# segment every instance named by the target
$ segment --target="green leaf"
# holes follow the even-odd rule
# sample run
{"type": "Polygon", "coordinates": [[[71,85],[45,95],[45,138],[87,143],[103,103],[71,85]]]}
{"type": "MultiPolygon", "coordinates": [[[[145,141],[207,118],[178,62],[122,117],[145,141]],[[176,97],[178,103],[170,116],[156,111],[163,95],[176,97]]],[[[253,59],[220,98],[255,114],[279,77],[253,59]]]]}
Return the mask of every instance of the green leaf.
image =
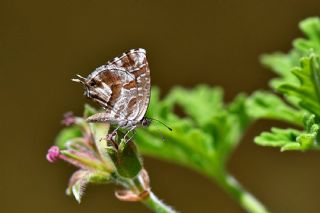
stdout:
{"type": "Polygon", "coordinates": [[[288,77],[288,78],[292,77],[292,75],[288,74],[290,70],[295,64],[292,63],[292,60],[291,55],[283,54],[285,53],[275,52],[277,53],[270,54],[266,54],[261,56],[260,59],[261,63],[269,68],[282,77],[288,77]]]}
{"type": "Polygon", "coordinates": [[[209,123],[210,123],[211,118],[220,113],[223,109],[222,102],[222,98],[223,94],[221,89],[219,88],[212,89],[205,85],[201,85],[196,87],[196,88],[192,90],[188,90],[176,87],[169,95],[166,99],[173,99],[175,103],[181,106],[186,114],[191,117],[198,126],[203,127],[209,123]]]}
{"type": "Polygon", "coordinates": [[[303,131],[292,129],[286,129],[272,128],[270,132],[264,132],[259,136],[254,139],[256,143],[263,146],[280,147],[281,151],[296,150],[304,151],[312,149],[319,149],[318,137],[319,137],[318,133],[320,128],[319,122],[314,115],[307,115],[304,120],[304,125],[307,130],[303,131]]]}
{"type": "Polygon", "coordinates": [[[179,87],[174,88],[168,95],[159,101],[159,89],[152,88],[151,99],[148,111],[148,117],[156,118],[169,125],[174,131],[169,131],[159,123],[153,122],[150,127],[144,129],[139,128],[135,137],[140,150],[147,155],[163,159],[189,167],[201,172],[213,174],[223,167],[225,162],[240,140],[245,130],[252,120],[247,114],[245,105],[246,99],[246,95],[239,95],[228,105],[223,103],[223,91],[219,88],[214,88],[204,85],[200,85],[192,89],[186,89],[179,87]],[[166,141],[161,140],[163,135],[166,141]]]}
{"type": "Polygon", "coordinates": [[[276,88],[279,84],[287,82],[290,82],[294,84],[298,84],[298,79],[290,72],[292,68],[299,65],[300,53],[299,55],[296,51],[292,51],[288,54],[281,53],[277,52],[272,54],[265,54],[260,57],[260,59],[261,63],[273,71],[280,76],[280,78],[272,79],[270,83],[270,85],[274,88],[276,88]]]}
{"type": "Polygon", "coordinates": [[[98,112],[95,108],[88,104],[85,104],[84,107],[83,117],[86,118],[87,118],[93,115],[98,112]]]}
{"type": "Polygon", "coordinates": [[[81,128],[79,126],[75,125],[74,125],[70,127],[67,127],[61,130],[58,134],[56,138],[55,143],[60,149],[65,149],[66,147],[66,143],[70,140],[79,137],[83,136],[82,135],[81,128]]]}
{"type": "MultiPolygon", "coordinates": [[[[297,67],[300,67],[300,64],[305,65],[303,60],[301,63],[301,58],[305,57],[309,57],[312,52],[315,56],[319,56],[320,52],[320,36],[319,32],[320,26],[320,19],[317,17],[313,17],[305,20],[300,23],[300,27],[307,37],[308,38],[299,38],[293,41],[293,47],[295,47],[286,54],[277,52],[273,54],[266,54],[261,57],[261,62],[273,71],[280,76],[270,81],[270,85],[277,90],[280,88],[280,92],[283,93],[282,89],[286,90],[293,90],[300,85],[299,78],[301,82],[301,76],[295,71],[291,71],[297,67]],[[289,84],[295,88],[285,86],[282,88],[282,85],[287,85],[285,84],[289,84]]],[[[289,103],[297,104],[300,101],[294,96],[287,96],[289,103]]]]}
{"type": "Polygon", "coordinates": [[[317,17],[313,17],[305,20],[301,22],[299,26],[300,28],[304,33],[307,37],[305,40],[304,38],[296,39],[294,42],[294,47],[301,52],[305,54],[311,49],[317,53],[318,55],[320,52],[320,19],[317,17]]]}
{"type": "Polygon", "coordinates": [[[290,106],[286,103],[279,97],[272,93],[268,92],[258,91],[253,94],[253,95],[249,97],[246,103],[248,114],[254,118],[259,119],[257,118],[271,119],[283,121],[299,126],[303,126],[303,116],[305,113],[305,111],[294,108],[290,106]]]}
{"type": "Polygon", "coordinates": [[[290,106],[275,96],[263,94],[255,95],[248,101],[249,114],[257,118],[265,118],[281,120],[300,126],[304,127],[304,130],[299,130],[287,129],[283,130],[279,129],[273,129],[269,132],[263,133],[255,139],[256,143],[266,146],[274,146],[281,147],[281,151],[290,150],[300,150],[317,149],[318,145],[320,106],[320,62],[319,58],[320,50],[320,19],[317,17],[304,20],[300,24],[300,28],[306,36],[306,38],[299,38],[293,41],[293,48],[288,54],[278,53],[263,56],[261,61],[279,75],[279,77],[271,80],[271,84],[274,89],[285,96],[286,100],[294,107],[290,106]],[[305,120],[302,119],[305,114],[305,120]]]}
{"type": "Polygon", "coordinates": [[[293,129],[287,129],[273,128],[272,127],[271,132],[264,132],[259,136],[255,138],[255,143],[256,143],[263,146],[280,147],[282,147],[290,143],[296,144],[300,145],[296,142],[297,137],[302,133],[300,131],[293,129]]]}
{"type": "Polygon", "coordinates": [[[239,122],[239,129],[241,130],[245,130],[248,125],[249,124],[251,123],[253,119],[249,116],[248,111],[247,105],[248,97],[244,94],[239,93],[241,94],[237,95],[233,101],[227,107],[228,112],[239,122]]]}
{"type": "Polygon", "coordinates": [[[315,114],[319,117],[320,115],[320,105],[318,93],[319,88],[317,84],[319,79],[318,78],[320,70],[319,69],[319,59],[313,54],[308,57],[303,57],[301,60],[301,66],[292,69],[292,73],[299,79],[300,84],[296,85],[289,83],[284,83],[278,86],[277,89],[278,91],[287,95],[288,96],[292,96],[296,97],[299,101],[298,102],[301,107],[315,114]]]}

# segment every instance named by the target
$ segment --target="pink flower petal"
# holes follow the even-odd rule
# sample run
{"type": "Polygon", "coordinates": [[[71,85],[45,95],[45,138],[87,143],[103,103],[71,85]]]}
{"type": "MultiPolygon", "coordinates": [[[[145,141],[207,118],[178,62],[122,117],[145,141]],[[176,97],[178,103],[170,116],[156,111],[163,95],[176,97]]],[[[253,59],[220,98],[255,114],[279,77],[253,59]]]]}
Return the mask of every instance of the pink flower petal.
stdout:
{"type": "Polygon", "coordinates": [[[46,156],[47,160],[51,163],[53,163],[57,161],[59,159],[60,151],[59,147],[55,146],[52,146],[48,151],[47,155],[46,156]]]}

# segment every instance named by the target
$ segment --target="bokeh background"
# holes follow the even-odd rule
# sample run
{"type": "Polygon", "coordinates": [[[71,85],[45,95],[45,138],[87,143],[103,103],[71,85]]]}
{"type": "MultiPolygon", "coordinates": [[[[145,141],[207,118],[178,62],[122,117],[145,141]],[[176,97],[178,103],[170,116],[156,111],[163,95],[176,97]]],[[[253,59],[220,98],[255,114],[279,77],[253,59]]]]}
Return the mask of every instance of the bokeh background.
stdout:
{"type": "MultiPolygon", "coordinates": [[[[316,0],[256,1],[252,0],[234,1],[213,0],[209,1],[180,1],[164,0],[160,1],[134,0],[111,1],[95,0],[61,1],[20,0],[0,0],[0,45],[1,129],[0,213],[31,212],[62,213],[69,212],[85,213],[108,212],[150,212],[139,203],[127,203],[119,201],[113,195],[114,185],[89,186],[81,206],[74,199],[64,194],[68,179],[74,168],[64,163],[50,164],[45,160],[45,155],[61,126],[60,121],[64,112],[71,110],[78,114],[82,112],[83,104],[88,101],[82,95],[82,88],[69,80],[77,73],[86,75],[96,67],[130,48],[142,47],[147,49],[153,85],[158,85],[164,95],[175,85],[191,87],[201,83],[225,87],[226,101],[230,100],[239,92],[250,93],[257,89],[268,89],[267,81],[274,75],[259,64],[258,57],[261,53],[272,52],[278,50],[286,51],[290,48],[292,39],[301,36],[297,26],[299,21],[307,17],[320,15],[320,2],[316,0]]],[[[319,198],[320,194],[320,152],[301,153],[295,152],[281,153],[275,149],[259,147],[253,143],[253,137],[263,130],[269,129],[270,125],[284,125],[268,121],[260,121],[250,129],[230,160],[228,167],[231,173],[250,191],[254,194],[273,212],[320,212],[319,198]]],[[[145,158],[145,165],[150,174],[153,189],[160,197],[180,211],[185,213],[228,212],[243,212],[239,206],[221,189],[206,178],[187,169],[151,158],[145,158]]]]}

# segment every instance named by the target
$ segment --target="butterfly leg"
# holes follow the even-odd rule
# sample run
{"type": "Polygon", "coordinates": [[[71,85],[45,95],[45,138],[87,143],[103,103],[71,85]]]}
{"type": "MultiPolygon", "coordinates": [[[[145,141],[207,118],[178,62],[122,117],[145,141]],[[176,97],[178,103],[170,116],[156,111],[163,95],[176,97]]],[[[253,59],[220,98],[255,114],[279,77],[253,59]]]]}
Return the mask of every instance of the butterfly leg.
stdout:
{"type": "Polygon", "coordinates": [[[131,131],[133,132],[132,136],[127,140],[129,141],[134,137],[136,133],[135,129],[131,131]]]}
{"type": "Polygon", "coordinates": [[[112,142],[115,143],[115,138],[117,135],[117,131],[120,127],[120,125],[110,133],[106,135],[108,136],[106,138],[107,140],[112,142]]]}
{"type": "Polygon", "coordinates": [[[114,137],[118,134],[117,133],[116,131],[111,132],[113,133],[107,134],[107,140],[109,141],[113,141],[111,140],[115,141],[114,137]]]}
{"type": "Polygon", "coordinates": [[[117,149],[118,149],[118,145],[116,141],[117,133],[118,132],[113,132],[109,134],[108,134],[106,138],[107,141],[110,142],[111,142],[112,146],[116,148],[117,149]]]}
{"type": "Polygon", "coordinates": [[[135,133],[134,129],[136,128],[136,125],[133,126],[128,130],[124,136],[124,140],[127,142],[131,140],[131,139],[134,135],[133,136],[128,139],[130,140],[126,140],[126,138],[131,131],[133,131],[135,133]]]}
{"type": "Polygon", "coordinates": [[[122,126],[118,125],[118,127],[113,130],[112,133],[108,134],[109,135],[116,135],[117,134],[117,130],[122,126]]]}

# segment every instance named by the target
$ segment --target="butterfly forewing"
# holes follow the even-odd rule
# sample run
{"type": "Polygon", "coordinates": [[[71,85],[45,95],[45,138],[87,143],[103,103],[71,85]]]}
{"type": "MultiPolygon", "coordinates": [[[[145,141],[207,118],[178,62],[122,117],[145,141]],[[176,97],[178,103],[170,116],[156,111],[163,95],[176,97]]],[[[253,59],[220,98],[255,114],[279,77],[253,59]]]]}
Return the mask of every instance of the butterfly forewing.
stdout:
{"type": "Polygon", "coordinates": [[[87,77],[85,81],[86,91],[86,95],[98,103],[106,110],[104,113],[100,113],[88,118],[89,121],[119,123],[126,121],[131,121],[138,123],[144,117],[149,103],[150,95],[150,71],[146,57],[146,53],[144,49],[132,49],[102,66],[98,68],[87,77]]]}

